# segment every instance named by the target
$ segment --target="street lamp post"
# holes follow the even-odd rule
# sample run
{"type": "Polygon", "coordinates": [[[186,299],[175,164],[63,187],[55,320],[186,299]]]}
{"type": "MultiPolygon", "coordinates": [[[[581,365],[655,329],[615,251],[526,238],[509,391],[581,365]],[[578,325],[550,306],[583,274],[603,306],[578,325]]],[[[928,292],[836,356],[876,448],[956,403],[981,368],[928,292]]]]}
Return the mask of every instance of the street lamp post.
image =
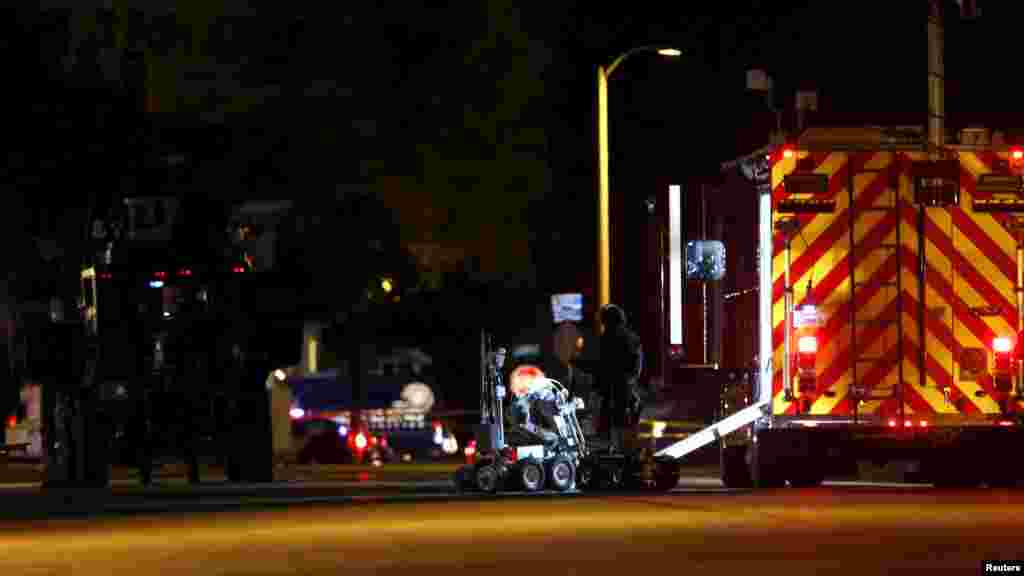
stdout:
{"type": "Polygon", "coordinates": [[[598,158],[598,233],[597,247],[598,289],[598,309],[610,302],[610,203],[608,115],[608,80],[619,66],[630,56],[642,52],[656,52],[662,56],[677,57],[683,53],[678,49],[661,46],[639,46],[622,53],[608,65],[599,65],[597,72],[597,100],[598,116],[597,120],[598,158]]]}

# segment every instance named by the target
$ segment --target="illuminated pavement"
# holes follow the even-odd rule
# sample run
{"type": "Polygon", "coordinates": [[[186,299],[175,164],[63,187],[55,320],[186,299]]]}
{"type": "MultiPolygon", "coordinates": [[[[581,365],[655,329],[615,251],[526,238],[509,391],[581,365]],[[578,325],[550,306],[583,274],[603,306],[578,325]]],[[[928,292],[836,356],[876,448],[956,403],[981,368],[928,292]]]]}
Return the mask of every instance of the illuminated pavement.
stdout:
{"type": "Polygon", "coordinates": [[[9,574],[417,574],[450,574],[456,568],[486,570],[488,574],[597,575],[623,570],[636,574],[825,574],[978,574],[981,559],[1024,559],[1024,491],[959,491],[835,488],[786,490],[770,493],[685,493],[666,495],[603,497],[531,497],[391,502],[372,500],[340,505],[295,506],[279,510],[8,523],[0,523],[0,573],[9,574]]]}

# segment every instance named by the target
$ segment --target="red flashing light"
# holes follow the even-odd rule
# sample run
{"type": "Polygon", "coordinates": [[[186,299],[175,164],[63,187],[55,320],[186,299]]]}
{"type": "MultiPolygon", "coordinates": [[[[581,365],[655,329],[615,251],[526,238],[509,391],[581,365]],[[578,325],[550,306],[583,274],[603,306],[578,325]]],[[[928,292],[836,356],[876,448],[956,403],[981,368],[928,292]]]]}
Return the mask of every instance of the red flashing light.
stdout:
{"type": "Polygon", "coordinates": [[[464,452],[465,456],[470,457],[474,456],[476,453],[476,448],[474,443],[471,443],[464,448],[464,452]]]}
{"type": "Polygon", "coordinates": [[[1007,337],[998,337],[993,340],[993,350],[997,353],[1009,353],[1013,348],[1013,344],[1011,339],[1007,337]]]}
{"type": "Polygon", "coordinates": [[[7,427],[10,428],[15,428],[17,424],[17,417],[14,415],[12,415],[8,417],[7,422],[7,427]]]}
{"type": "Polygon", "coordinates": [[[502,455],[507,463],[513,463],[517,461],[517,450],[513,447],[505,447],[502,451],[502,455]]]}
{"type": "Polygon", "coordinates": [[[1012,149],[1010,154],[1012,159],[1016,161],[1020,161],[1020,160],[1024,159],[1024,150],[1017,148],[1012,149]]]}
{"type": "Polygon", "coordinates": [[[361,452],[367,447],[367,439],[365,435],[361,432],[356,434],[354,440],[354,444],[357,450],[361,452]]]}
{"type": "Polygon", "coordinates": [[[785,148],[782,154],[784,158],[789,159],[794,157],[795,153],[793,149],[791,148],[785,148]]]}
{"type": "Polygon", "coordinates": [[[889,426],[891,427],[895,427],[897,426],[897,422],[894,420],[889,420],[889,426]]]}
{"type": "Polygon", "coordinates": [[[913,426],[913,422],[909,420],[905,421],[905,427],[909,427],[908,428],[913,426]]]}
{"type": "Polygon", "coordinates": [[[1013,421],[1005,420],[1001,420],[1003,421],[999,421],[999,425],[1005,427],[1010,427],[1014,426],[1014,422],[1013,421]]]}
{"type": "Polygon", "coordinates": [[[813,336],[801,336],[798,341],[798,351],[802,354],[816,354],[818,347],[817,337],[813,336]]]}
{"type": "Polygon", "coordinates": [[[923,428],[928,426],[928,422],[924,420],[921,420],[919,423],[920,427],[922,427],[923,428]]]}

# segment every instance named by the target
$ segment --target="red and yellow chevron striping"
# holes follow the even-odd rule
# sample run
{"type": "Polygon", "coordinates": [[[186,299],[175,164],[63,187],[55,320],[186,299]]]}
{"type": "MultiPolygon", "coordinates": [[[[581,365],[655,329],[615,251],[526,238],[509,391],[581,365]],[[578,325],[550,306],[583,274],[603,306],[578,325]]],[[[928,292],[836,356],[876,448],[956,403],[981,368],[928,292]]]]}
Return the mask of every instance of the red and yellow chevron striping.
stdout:
{"type": "MultiPolygon", "coordinates": [[[[824,318],[819,330],[814,391],[801,393],[809,400],[809,414],[849,415],[854,412],[890,417],[902,412],[917,416],[974,417],[1000,413],[1002,396],[989,373],[993,338],[1016,335],[1019,324],[1016,293],[1018,244],[1012,215],[973,211],[978,176],[991,172],[1005,153],[958,151],[961,187],[958,206],[925,208],[922,218],[914,202],[911,163],[928,159],[925,154],[890,151],[809,153],[801,150],[791,158],[775,158],[772,170],[773,202],[788,198],[782,181],[800,165],[828,178],[828,197],[837,204],[831,213],[774,216],[796,219],[798,232],[789,237],[789,270],[794,306],[814,302],[824,318]],[[853,398],[850,392],[854,382],[870,391],[866,399],[853,398]]],[[[786,237],[778,231],[774,238],[773,279],[774,413],[796,414],[802,404],[787,398],[783,387],[786,237]]]]}

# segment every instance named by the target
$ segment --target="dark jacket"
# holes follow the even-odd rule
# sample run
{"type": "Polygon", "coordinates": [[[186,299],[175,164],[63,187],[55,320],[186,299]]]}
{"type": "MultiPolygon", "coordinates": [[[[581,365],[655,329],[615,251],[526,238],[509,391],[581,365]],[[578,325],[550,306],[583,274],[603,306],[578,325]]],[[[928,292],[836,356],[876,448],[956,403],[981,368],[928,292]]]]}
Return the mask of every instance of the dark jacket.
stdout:
{"type": "Polygon", "coordinates": [[[625,326],[618,325],[608,327],[600,339],[600,358],[592,360],[578,359],[575,364],[583,370],[594,375],[596,390],[604,399],[602,416],[608,418],[607,424],[613,427],[624,427],[629,425],[629,409],[631,405],[632,388],[636,380],[634,371],[635,367],[634,357],[641,345],[639,337],[625,326]]]}

